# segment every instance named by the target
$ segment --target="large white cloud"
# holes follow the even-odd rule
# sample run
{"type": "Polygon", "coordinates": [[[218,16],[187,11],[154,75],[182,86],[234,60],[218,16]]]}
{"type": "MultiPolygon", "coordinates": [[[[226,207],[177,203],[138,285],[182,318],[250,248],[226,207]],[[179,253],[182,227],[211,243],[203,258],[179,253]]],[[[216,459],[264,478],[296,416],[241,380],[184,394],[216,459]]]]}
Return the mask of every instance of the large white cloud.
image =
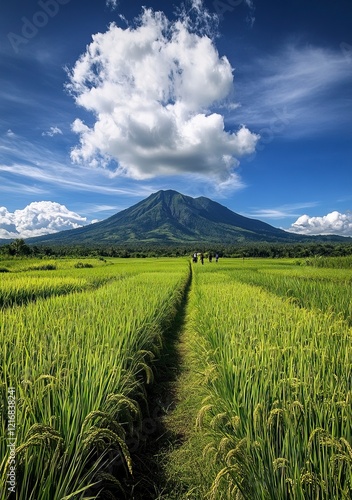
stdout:
{"type": "Polygon", "coordinates": [[[43,201],[39,202],[33,202],[21,210],[17,210],[10,212],[4,207],[0,207],[0,238],[28,238],[57,232],[63,230],[77,228],[87,224],[87,219],[74,212],[70,211],[66,206],[50,201],[43,201]]]}
{"type": "MultiPolygon", "coordinates": [[[[93,165],[112,166],[111,160],[115,160],[116,173],[137,179],[151,178],[157,175],[173,175],[181,173],[192,173],[215,177],[222,183],[231,177],[240,157],[253,152],[259,137],[243,126],[235,132],[226,131],[223,116],[211,111],[213,105],[218,104],[228,96],[233,86],[232,68],[227,58],[219,56],[211,35],[195,29],[187,15],[182,15],[177,22],[170,22],[163,13],[145,9],[138,22],[134,26],[123,29],[112,23],[107,32],[93,35],[93,40],[70,72],[68,88],[75,98],[77,104],[94,114],[95,124],[90,127],[77,117],[71,128],[80,136],[80,144],[71,151],[72,161],[93,165]]],[[[204,13],[204,23],[209,22],[209,13],[204,13]]]]}
{"type": "Polygon", "coordinates": [[[317,217],[311,217],[307,215],[303,215],[296,220],[297,221],[287,230],[298,234],[311,235],[331,235],[352,236],[352,212],[348,212],[344,214],[337,211],[333,211],[325,216],[317,217]]]}

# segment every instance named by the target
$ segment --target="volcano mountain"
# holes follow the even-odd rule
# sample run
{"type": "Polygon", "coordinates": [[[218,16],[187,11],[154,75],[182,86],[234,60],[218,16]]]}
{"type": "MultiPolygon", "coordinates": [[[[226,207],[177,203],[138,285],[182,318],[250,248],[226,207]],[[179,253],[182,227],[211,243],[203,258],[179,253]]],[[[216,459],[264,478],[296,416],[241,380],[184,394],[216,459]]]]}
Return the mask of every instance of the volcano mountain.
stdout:
{"type": "Polygon", "coordinates": [[[172,190],[161,190],[127,209],[121,211],[102,221],[79,228],[28,239],[28,243],[71,245],[99,245],[145,243],[166,245],[171,244],[185,244],[207,242],[228,244],[265,241],[270,242],[292,242],[303,239],[302,237],[274,227],[264,222],[239,215],[222,205],[205,197],[193,198],[172,190]]]}

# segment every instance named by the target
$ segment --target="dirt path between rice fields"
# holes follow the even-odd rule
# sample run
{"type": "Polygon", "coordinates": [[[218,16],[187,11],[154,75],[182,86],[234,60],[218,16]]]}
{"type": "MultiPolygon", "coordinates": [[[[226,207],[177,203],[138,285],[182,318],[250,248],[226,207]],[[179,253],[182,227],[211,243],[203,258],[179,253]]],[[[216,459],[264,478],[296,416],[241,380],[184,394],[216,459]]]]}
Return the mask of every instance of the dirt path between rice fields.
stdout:
{"type": "Polygon", "coordinates": [[[155,381],[148,391],[148,400],[150,404],[150,416],[143,421],[142,436],[145,440],[143,449],[132,456],[135,471],[133,483],[131,487],[131,498],[138,500],[157,499],[175,499],[186,498],[189,485],[184,480],[191,471],[192,476],[195,471],[179,470],[179,466],[182,461],[179,457],[175,459],[175,455],[182,453],[182,446],[186,443],[194,428],[199,399],[197,392],[197,374],[195,368],[196,361],[192,357],[190,342],[192,335],[190,297],[192,293],[192,269],[189,280],[172,326],[168,332],[164,348],[159,359],[155,365],[156,371],[155,381]]]}

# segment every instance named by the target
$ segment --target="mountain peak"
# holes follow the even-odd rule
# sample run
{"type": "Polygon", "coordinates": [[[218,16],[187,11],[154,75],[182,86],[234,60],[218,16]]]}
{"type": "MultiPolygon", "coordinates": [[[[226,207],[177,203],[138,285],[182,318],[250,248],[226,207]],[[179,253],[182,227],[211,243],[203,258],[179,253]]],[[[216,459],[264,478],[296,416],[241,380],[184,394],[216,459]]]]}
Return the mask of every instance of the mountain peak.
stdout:
{"type": "Polygon", "coordinates": [[[156,199],[169,199],[175,196],[180,195],[180,193],[174,190],[170,190],[172,189],[168,190],[160,190],[150,195],[149,198],[156,199]]]}
{"type": "Polygon", "coordinates": [[[203,196],[196,198],[184,195],[174,190],[170,189],[157,191],[135,205],[116,214],[107,219],[89,226],[32,239],[30,241],[37,242],[68,244],[124,244],[128,243],[179,244],[207,242],[214,243],[233,244],[237,242],[256,241],[292,241],[296,236],[274,227],[261,221],[244,217],[230,210],[222,205],[203,196]]]}

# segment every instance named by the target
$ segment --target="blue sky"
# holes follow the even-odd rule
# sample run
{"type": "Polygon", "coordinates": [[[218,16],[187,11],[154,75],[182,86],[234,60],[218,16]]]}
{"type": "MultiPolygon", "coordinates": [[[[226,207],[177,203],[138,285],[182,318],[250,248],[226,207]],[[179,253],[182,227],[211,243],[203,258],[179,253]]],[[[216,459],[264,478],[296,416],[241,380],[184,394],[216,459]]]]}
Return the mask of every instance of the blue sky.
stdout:
{"type": "Polygon", "coordinates": [[[208,196],[236,212],[300,234],[337,234],[352,236],[352,6],[350,0],[329,1],[325,0],[267,0],[188,0],[184,2],[138,1],[14,0],[3,7],[0,25],[0,238],[33,236],[81,226],[107,217],[136,203],[159,189],[174,189],[190,196],[208,196]]]}

